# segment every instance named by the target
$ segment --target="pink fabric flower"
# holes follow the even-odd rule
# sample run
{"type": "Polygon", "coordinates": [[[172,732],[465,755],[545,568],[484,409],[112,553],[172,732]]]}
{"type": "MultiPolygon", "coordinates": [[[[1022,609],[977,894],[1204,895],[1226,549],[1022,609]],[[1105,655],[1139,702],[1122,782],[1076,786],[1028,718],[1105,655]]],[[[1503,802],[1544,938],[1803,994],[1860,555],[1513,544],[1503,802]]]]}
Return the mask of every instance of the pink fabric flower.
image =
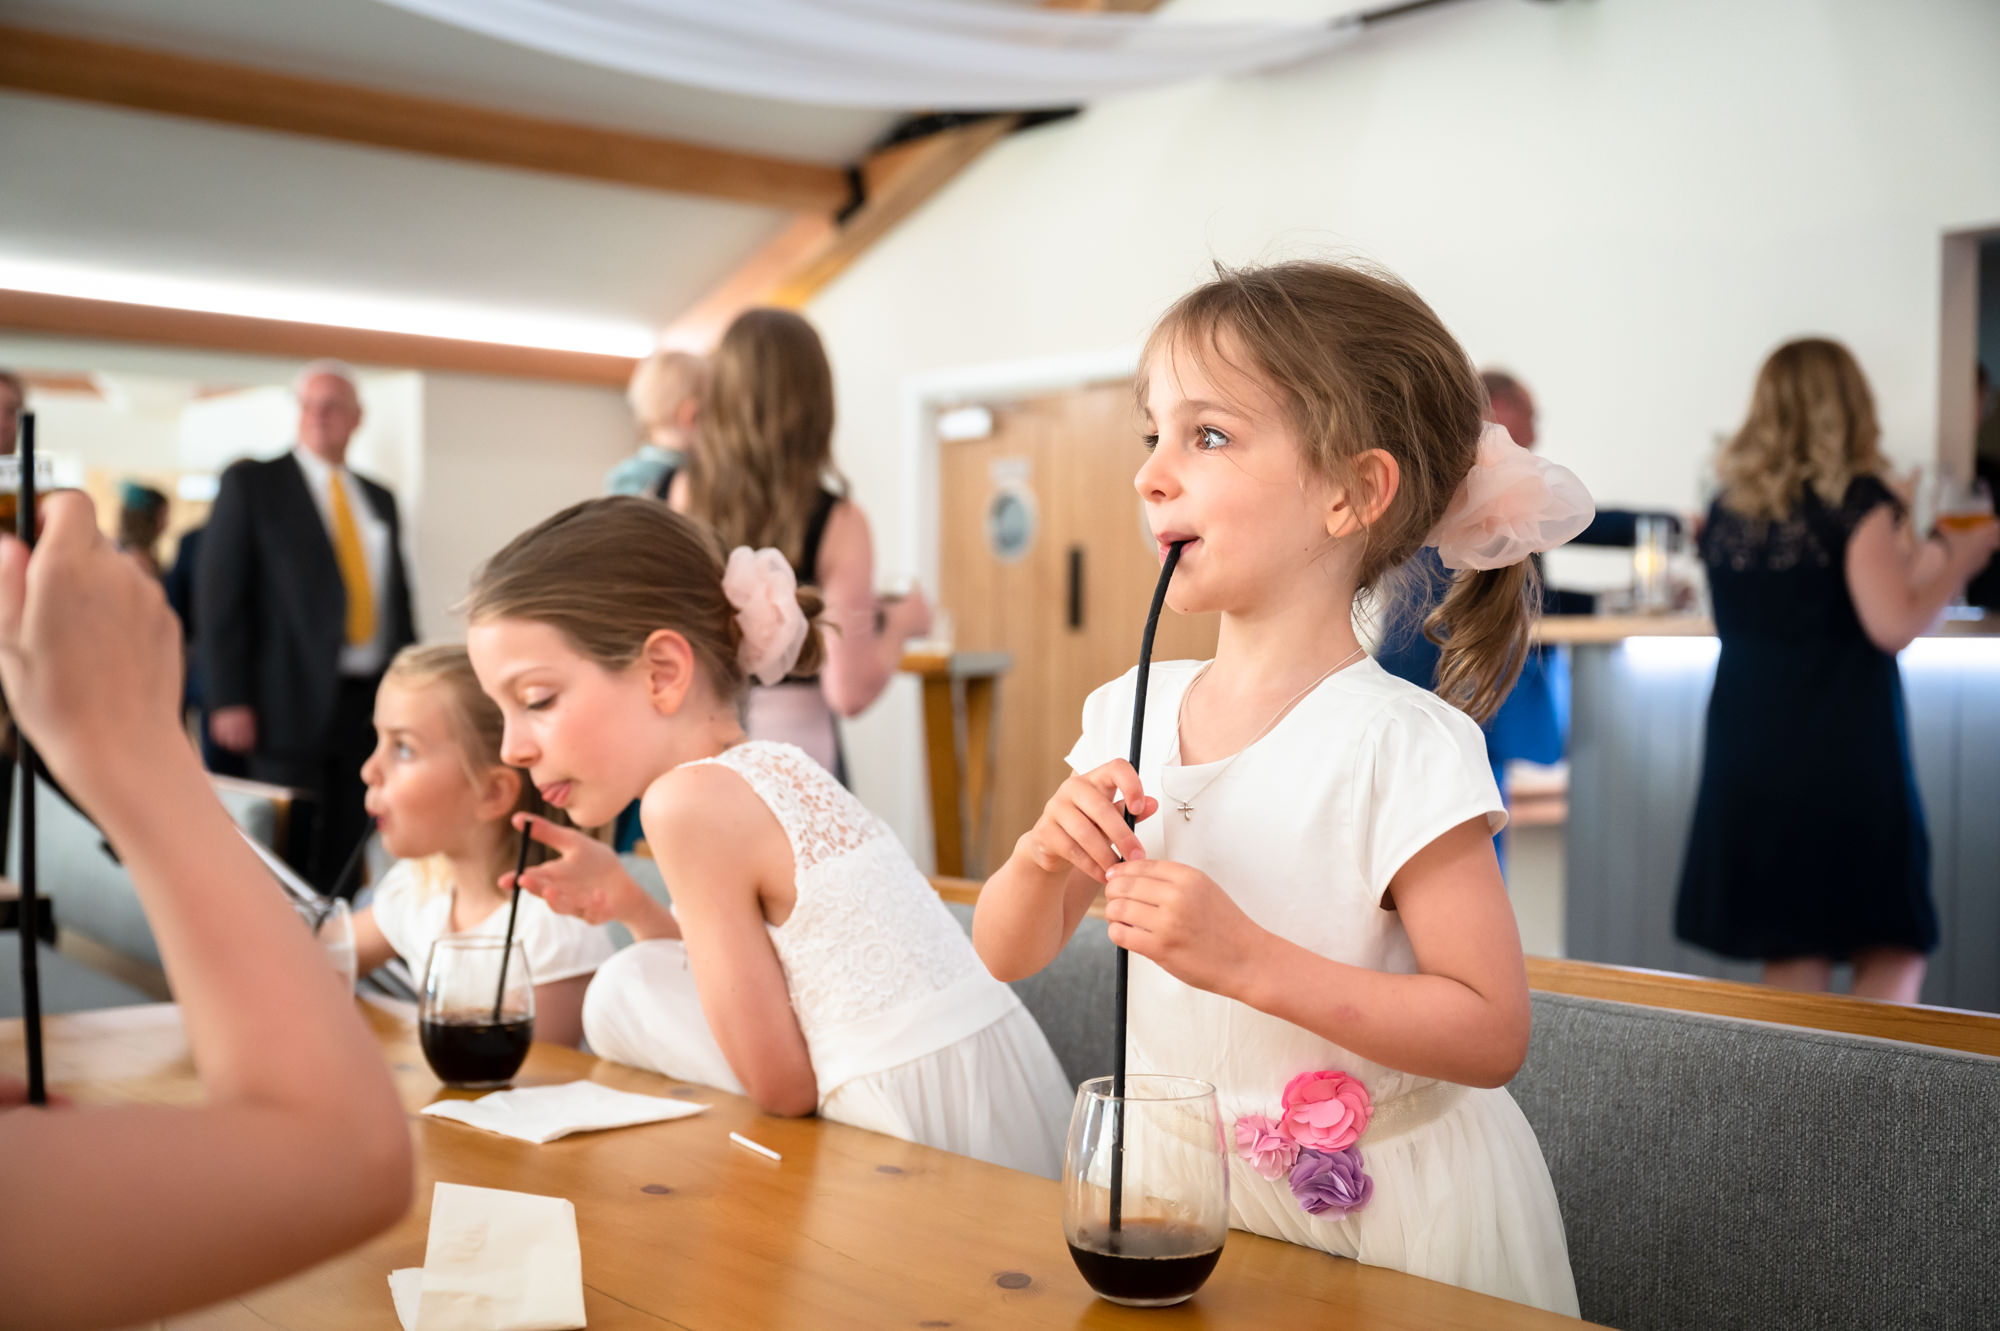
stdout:
{"type": "Polygon", "coordinates": [[[1354,1144],[1366,1129],[1373,1110],[1367,1088],[1357,1079],[1338,1071],[1310,1071],[1294,1077],[1285,1087],[1279,1130],[1304,1147],[1328,1153],[1339,1152],[1354,1144]]]}
{"type": "Polygon", "coordinates": [[[1299,1144],[1283,1134],[1275,1120],[1263,1115],[1248,1115],[1237,1118],[1234,1128],[1237,1151],[1263,1179],[1274,1181],[1287,1177],[1300,1151],[1299,1144]]]}
{"type": "Polygon", "coordinates": [[[796,600],[796,578],[788,561],[774,548],[755,550],[740,545],[730,552],[721,586],[735,609],[742,634],[737,660],[747,675],[766,686],[782,682],[798,659],[810,627],[796,600]]]}
{"type": "Polygon", "coordinates": [[[1567,469],[1538,457],[1514,442],[1503,426],[1487,423],[1478,442],[1476,460],[1425,543],[1436,548],[1445,568],[1488,570],[1518,563],[1532,553],[1545,552],[1574,538],[1588,526],[1595,513],[1594,503],[1584,484],[1567,469]]]}

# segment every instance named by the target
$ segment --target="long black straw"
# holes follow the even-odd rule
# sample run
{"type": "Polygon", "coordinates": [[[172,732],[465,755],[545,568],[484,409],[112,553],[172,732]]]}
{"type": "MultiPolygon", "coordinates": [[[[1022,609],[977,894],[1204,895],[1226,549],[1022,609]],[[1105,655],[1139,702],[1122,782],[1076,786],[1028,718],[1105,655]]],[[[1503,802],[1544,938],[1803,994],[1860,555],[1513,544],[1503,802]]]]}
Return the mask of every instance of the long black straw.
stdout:
{"type": "Polygon", "coordinates": [[[349,886],[363,860],[365,852],[376,831],[374,823],[371,819],[327,893],[328,910],[333,899],[349,896],[349,886]]]}
{"type": "MultiPolygon", "coordinates": [[[[33,1105],[46,1104],[38,959],[40,913],[37,891],[36,809],[35,778],[38,763],[30,741],[16,726],[21,796],[21,869],[18,910],[20,963],[27,1064],[28,1102],[33,1105]]],[[[35,414],[25,412],[21,418],[22,430],[17,512],[17,534],[32,550],[36,537],[35,446],[35,414]]]]}
{"type": "MultiPolygon", "coordinates": [[[[1116,1036],[1114,1053],[1113,1132],[1109,1210],[1109,1229],[1114,1232],[1121,1230],[1125,1117],[1127,1016],[1129,953],[1122,947],[1116,948],[1115,977],[1116,1036]]],[[[1130,764],[1136,772],[1141,764],[1144,718],[1155,635],[1165,596],[1185,542],[1172,543],[1158,579],[1144,628],[1136,680],[1129,755],[1130,764]]],[[[1137,819],[1128,801],[1124,815],[1128,828],[1135,827],[1137,819]]]]}
{"type": "Polygon", "coordinates": [[[492,1019],[495,1024],[500,1022],[509,959],[518,909],[521,877],[525,870],[532,838],[530,826],[522,827],[520,834],[521,838],[509,907],[509,911],[492,1019]]]}

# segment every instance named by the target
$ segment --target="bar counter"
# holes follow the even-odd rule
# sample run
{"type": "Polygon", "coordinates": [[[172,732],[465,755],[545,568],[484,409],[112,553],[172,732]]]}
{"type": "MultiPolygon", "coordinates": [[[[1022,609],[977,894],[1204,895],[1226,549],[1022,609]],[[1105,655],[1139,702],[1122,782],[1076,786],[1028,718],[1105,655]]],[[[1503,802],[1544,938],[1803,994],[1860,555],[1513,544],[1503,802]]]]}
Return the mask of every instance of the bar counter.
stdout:
{"type": "MultiPolygon", "coordinates": [[[[1725,960],[1678,942],[1671,926],[1679,874],[1700,773],[1707,702],[1719,647],[1711,621],[1698,616],[1547,617],[1540,626],[1540,641],[1568,650],[1572,680],[1569,809],[1566,831],[1565,953],[1572,958],[1734,979],[1756,979],[1759,965],[1725,960]]],[[[1945,621],[1901,653],[1912,753],[1931,838],[1933,892],[1940,914],[1941,938],[1923,989],[1924,1002],[2000,1012],[2000,614],[1945,621]]]]}

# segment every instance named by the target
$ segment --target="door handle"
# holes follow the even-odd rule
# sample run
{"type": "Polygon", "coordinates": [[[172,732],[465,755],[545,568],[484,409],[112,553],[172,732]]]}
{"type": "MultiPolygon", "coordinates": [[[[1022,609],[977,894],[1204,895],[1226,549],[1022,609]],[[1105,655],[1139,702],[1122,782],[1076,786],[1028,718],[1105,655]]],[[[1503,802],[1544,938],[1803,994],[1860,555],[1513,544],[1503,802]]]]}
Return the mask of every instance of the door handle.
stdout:
{"type": "Polygon", "coordinates": [[[1083,628],[1083,594],[1084,548],[1073,544],[1068,551],[1067,613],[1067,627],[1074,632],[1083,628]]]}

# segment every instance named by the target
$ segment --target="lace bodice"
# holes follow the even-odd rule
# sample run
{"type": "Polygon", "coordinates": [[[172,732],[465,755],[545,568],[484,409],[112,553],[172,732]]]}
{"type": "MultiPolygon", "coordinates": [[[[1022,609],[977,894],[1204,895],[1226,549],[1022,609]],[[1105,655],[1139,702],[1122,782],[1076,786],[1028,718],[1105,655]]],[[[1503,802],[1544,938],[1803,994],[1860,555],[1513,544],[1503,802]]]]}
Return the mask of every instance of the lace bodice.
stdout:
{"type": "Polygon", "coordinates": [[[972,975],[986,974],[969,940],[892,833],[824,768],[793,745],[751,740],[704,761],[726,767],[740,775],[771,810],[788,837],[794,856],[796,905],[784,924],[771,930],[801,1028],[807,1038],[926,997],[972,975]]]}

